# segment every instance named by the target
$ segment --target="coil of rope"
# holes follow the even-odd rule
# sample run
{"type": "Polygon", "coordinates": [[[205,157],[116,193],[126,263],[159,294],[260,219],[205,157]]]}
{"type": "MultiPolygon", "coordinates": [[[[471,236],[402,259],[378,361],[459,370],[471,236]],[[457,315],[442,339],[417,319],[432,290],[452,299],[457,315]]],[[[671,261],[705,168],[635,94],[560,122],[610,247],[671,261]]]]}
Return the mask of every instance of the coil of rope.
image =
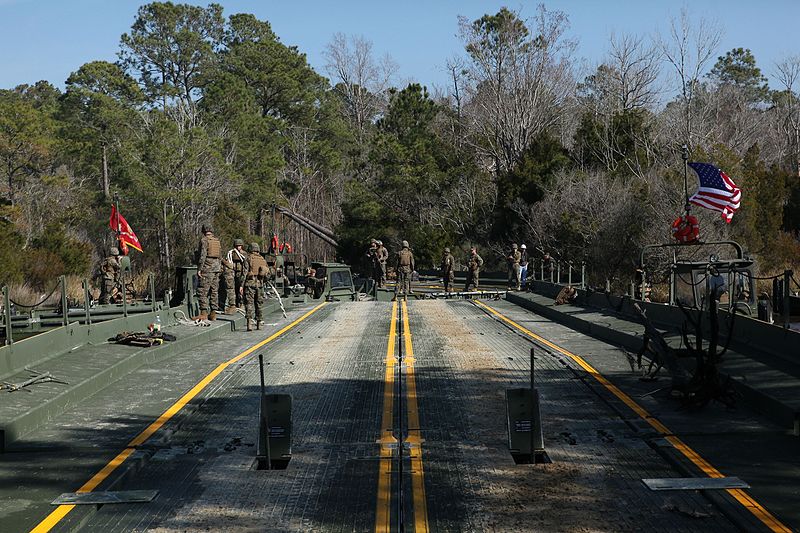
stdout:
{"type": "Polygon", "coordinates": [[[191,326],[204,327],[209,327],[212,325],[210,321],[206,319],[200,320],[193,320],[187,317],[187,316],[184,312],[180,310],[173,311],[173,317],[178,324],[191,326]]]}

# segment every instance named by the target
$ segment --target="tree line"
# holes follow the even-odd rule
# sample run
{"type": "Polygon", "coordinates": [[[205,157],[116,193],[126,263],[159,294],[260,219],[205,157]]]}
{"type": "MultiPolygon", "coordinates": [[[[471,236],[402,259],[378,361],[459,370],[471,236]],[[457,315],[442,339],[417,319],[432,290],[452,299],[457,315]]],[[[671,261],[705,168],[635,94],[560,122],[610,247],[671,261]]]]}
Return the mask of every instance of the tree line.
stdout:
{"type": "Polygon", "coordinates": [[[145,251],[134,258],[138,268],[158,272],[166,286],[175,267],[191,262],[201,224],[211,222],[224,240],[242,237],[266,243],[275,232],[312,257],[323,254],[325,245],[271,212],[272,204],[283,205],[337,232],[340,259],[360,267],[370,238],[379,238],[392,249],[403,239],[411,242],[420,267],[435,267],[445,245],[457,252],[478,244],[489,266],[502,264],[503,249],[511,242],[526,243],[533,256],[546,252],[560,259],[586,263],[593,277],[628,279],[641,245],[669,240],[669,225],[684,205],[682,145],[688,145],[691,160],[712,162],[725,170],[743,190],[743,206],[728,226],[716,214],[696,209],[704,238],[740,239],[764,271],[798,263],[800,219],[800,107],[798,99],[799,56],[789,56],[773,67],[780,87],[770,87],[751,51],[743,47],[720,53],[720,29],[683,11],[661,36],[611,35],[603,59],[590,68],[577,60],[567,14],[540,6],[529,19],[506,8],[475,20],[457,20],[463,49],[446,62],[449,85],[436,88],[397,81],[397,66],[390,56],[378,57],[367,39],[335,33],[326,48],[324,72],[315,72],[300,49],[283,43],[267,22],[249,14],[224,15],[222,7],[155,2],[140,7],[129,32],[121,36],[117,62],[93,61],[77,67],[60,90],[47,80],[0,91],[0,283],[27,283],[41,289],[60,273],[86,275],[114,241],[107,222],[113,195],[119,195],[122,212],[138,234],[145,251]]]}

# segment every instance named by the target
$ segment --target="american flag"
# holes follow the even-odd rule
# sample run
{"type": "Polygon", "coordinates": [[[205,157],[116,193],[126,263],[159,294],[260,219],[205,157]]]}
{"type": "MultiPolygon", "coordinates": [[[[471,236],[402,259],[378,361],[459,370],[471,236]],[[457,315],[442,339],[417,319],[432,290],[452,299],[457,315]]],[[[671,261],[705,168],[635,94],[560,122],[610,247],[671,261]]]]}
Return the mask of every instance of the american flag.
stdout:
{"type": "Polygon", "coordinates": [[[741,191],[736,185],[723,171],[711,164],[691,162],[689,166],[698,174],[700,185],[697,192],[689,198],[690,202],[696,205],[721,212],[724,220],[729,224],[735,212],[740,206],[741,191]]]}

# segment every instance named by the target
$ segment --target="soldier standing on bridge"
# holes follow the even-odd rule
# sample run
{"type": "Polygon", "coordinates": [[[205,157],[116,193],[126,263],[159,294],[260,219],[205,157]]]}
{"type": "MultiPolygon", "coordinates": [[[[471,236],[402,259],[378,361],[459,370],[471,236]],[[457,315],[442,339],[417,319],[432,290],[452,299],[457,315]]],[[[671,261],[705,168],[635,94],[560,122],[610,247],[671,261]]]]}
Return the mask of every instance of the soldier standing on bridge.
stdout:
{"type": "Polygon", "coordinates": [[[221,260],[221,244],[218,238],[213,235],[213,228],[209,225],[204,225],[202,229],[203,235],[198,246],[198,275],[199,281],[198,294],[200,314],[196,319],[205,320],[203,319],[216,320],[216,314],[219,309],[219,294],[218,296],[220,274],[222,269],[221,260]],[[210,300],[210,314],[209,311],[209,298],[210,300]]]}
{"type": "Polygon", "coordinates": [[[520,290],[520,270],[521,254],[516,243],[512,243],[512,248],[507,257],[508,265],[508,286],[509,290],[520,290]]]}
{"type": "Polygon", "coordinates": [[[478,253],[476,248],[472,247],[470,250],[470,254],[467,259],[467,273],[464,291],[469,291],[472,285],[476,291],[479,287],[479,273],[484,263],[484,261],[478,253]]]}
{"type": "Polygon", "coordinates": [[[109,255],[101,264],[100,269],[102,278],[102,282],[100,300],[100,304],[107,304],[116,299],[115,289],[119,289],[120,283],[120,271],[121,269],[119,255],[119,249],[112,246],[109,250],[109,255]]]}
{"type": "Polygon", "coordinates": [[[377,252],[377,240],[373,238],[370,242],[370,246],[366,254],[366,256],[368,263],[369,275],[372,280],[377,284],[379,279],[376,274],[379,268],[377,252]]]}
{"type": "Polygon", "coordinates": [[[403,296],[407,299],[407,294],[412,293],[410,286],[411,273],[415,270],[414,256],[409,247],[409,243],[405,239],[402,243],[402,249],[397,254],[396,265],[397,277],[397,281],[394,300],[396,300],[402,286],[403,296]]]}
{"type": "Polygon", "coordinates": [[[248,269],[247,262],[248,258],[247,254],[244,250],[244,241],[241,239],[235,239],[233,248],[229,250],[225,258],[222,262],[226,286],[227,300],[226,314],[234,314],[238,308],[243,308],[244,279],[248,269]]]}
{"type": "Polygon", "coordinates": [[[441,265],[442,276],[445,292],[451,292],[454,280],[454,258],[450,252],[450,247],[445,247],[441,265]]]}
{"type": "Polygon", "coordinates": [[[389,253],[387,249],[380,240],[377,240],[377,255],[379,270],[377,273],[379,276],[378,283],[378,287],[382,288],[386,285],[387,262],[389,258],[389,253]]]}
{"type": "Polygon", "coordinates": [[[260,245],[254,242],[249,245],[247,263],[248,268],[245,281],[244,290],[245,311],[246,323],[246,331],[252,331],[251,323],[251,319],[255,318],[255,325],[256,329],[260,329],[260,325],[263,317],[262,311],[263,299],[263,290],[264,282],[269,279],[270,273],[268,266],[265,259],[260,252],[260,245]]]}

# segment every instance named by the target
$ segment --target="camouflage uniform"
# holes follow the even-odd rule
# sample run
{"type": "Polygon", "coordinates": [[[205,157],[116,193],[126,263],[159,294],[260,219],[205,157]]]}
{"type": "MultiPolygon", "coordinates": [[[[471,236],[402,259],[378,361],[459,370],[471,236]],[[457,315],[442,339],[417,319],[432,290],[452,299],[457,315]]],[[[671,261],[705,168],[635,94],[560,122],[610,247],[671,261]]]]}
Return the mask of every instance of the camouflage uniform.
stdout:
{"type": "Polygon", "coordinates": [[[262,309],[264,296],[263,291],[264,282],[268,280],[270,276],[270,271],[265,259],[260,253],[260,246],[256,243],[251,243],[249,249],[249,254],[247,260],[248,269],[246,273],[244,289],[245,314],[247,325],[247,331],[252,331],[250,324],[251,319],[255,318],[256,329],[260,329],[260,324],[263,318],[262,309]]]}
{"type": "Polygon", "coordinates": [[[512,244],[512,249],[507,257],[508,265],[508,288],[511,290],[520,290],[520,270],[521,254],[516,244],[512,244]]]}
{"type": "Polygon", "coordinates": [[[227,297],[227,307],[226,312],[232,308],[239,308],[243,307],[243,289],[244,279],[248,270],[248,254],[242,249],[244,242],[240,239],[234,240],[234,248],[228,251],[227,255],[222,261],[227,297]]]}
{"type": "Polygon", "coordinates": [[[379,267],[377,247],[377,241],[374,239],[372,239],[370,247],[366,253],[370,275],[370,278],[375,281],[376,285],[379,284],[380,277],[379,272],[379,267]]]}
{"type": "Polygon", "coordinates": [[[450,248],[445,248],[441,266],[442,275],[445,291],[446,293],[451,291],[454,280],[454,258],[450,252],[450,248]]]}
{"type": "Polygon", "coordinates": [[[379,276],[378,287],[384,287],[386,283],[387,262],[389,258],[389,253],[387,249],[383,245],[382,241],[377,241],[377,253],[378,265],[379,269],[377,273],[379,276]]]}
{"type": "Polygon", "coordinates": [[[477,291],[479,287],[479,272],[484,263],[483,259],[481,257],[477,252],[475,248],[471,249],[471,254],[467,259],[467,273],[464,291],[469,291],[471,286],[477,291]]]}
{"type": "Polygon", "coordinates": [[[413,254],[409,249],[409,245],[407,241],[402,241],[402,248],[397,254],[397,281],[395,293],[395,299],[401,290],[404,296],[412,292],[410,286],[410,280],[411,274],[415,269],[415,264],[413,254]]]}
{"type": "Polygon", "coordinates": [[[100,266],[102,281],[100,300],[100,304],[109,304],[114,296],[114,290],[120,288],[120,269],[119,250],[115,247],[110,248],[110,255],[104,259],[100,266]]]}
{"type": "Polygon", "coordinates": [[[201,317],[208,314],[209,307],[211,311],[211,318],[215,317],[216,313],[219,309],[219,281],[222,268],[221,261],[221,242],[214,236],[211,227],[203,227],[203,234],[198,246],[198,275],[199,279],[198,296],[201,317]]]}

